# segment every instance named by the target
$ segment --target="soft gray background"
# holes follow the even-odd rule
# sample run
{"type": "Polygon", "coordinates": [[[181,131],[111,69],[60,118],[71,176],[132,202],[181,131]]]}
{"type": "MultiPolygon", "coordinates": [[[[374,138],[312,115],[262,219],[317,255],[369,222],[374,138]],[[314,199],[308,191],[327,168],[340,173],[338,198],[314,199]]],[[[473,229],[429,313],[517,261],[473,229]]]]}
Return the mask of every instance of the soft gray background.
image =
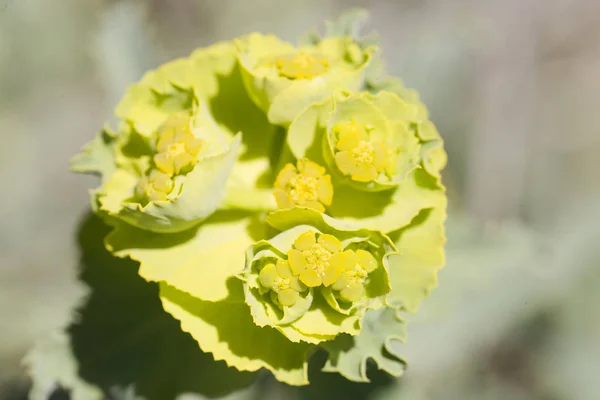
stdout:
{"type": "Polygon", "coordinates": [[[371,11],[370,27],[378,29],[390,70],[419,90],[445,140],[450,159],[445,178],[451,200],[447,267],[440,275],[440,287],[424,305],[409,328],[408,356],[411,366],[400,386],[380,395],[391,398],[422,399],[503,399],[594,400],[600,398],[600,311],[600,250],[597,244],[600,238],[600,2],[585,0],[402,0],[374,1],[310,0],[160,0],[144,1],[58,0],[0,0],[0,285],[0,395],[26,384],[19,361],[33,342],[64,324],[70,316],[68,309],[85,291],[75,280],[77,256],[73,233],[88,204],[87,190],[95,184],[93,178],[68,173],[68,159],[101,128],[128,83],[139,78],[145,70],[204,45],[254,30],[276,33],[290,40],[350,7],[359,5],[371,11]]]}

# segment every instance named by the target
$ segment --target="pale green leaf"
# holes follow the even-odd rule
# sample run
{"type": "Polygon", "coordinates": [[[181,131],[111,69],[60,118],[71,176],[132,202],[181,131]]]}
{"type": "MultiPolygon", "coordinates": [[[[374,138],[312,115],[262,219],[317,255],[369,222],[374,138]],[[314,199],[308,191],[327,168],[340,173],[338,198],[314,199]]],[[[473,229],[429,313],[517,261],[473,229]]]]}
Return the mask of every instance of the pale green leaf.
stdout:
{"type": "Polygon", "coordinates": [[[328,351],[329,357],[323,369],[326,372],[337,372],[352,381],[363,382],[368,382],[367,372],[367,363],[369,359],[373,360],[379,368],[396,377],[402,375],[405,369],[406,363],[392,347],[393,342],[404,342],[405,338],[404,324],[397,311],[389,306],[375,310],[368,310],[365,315],[361,332],[358,336],[343,335],[330,342],[326,342],[320,345],[328,351]]]}
{"type": "Polygon", "coordinates": [[[410,312],[415,312],[419,304],[437,285],[437,273],[443,266],[445,262],[444,246],[446,242],[444,223],[446,219],[446,205],[447,201],[441,190],[438,195],[438,202],[435,207],[422,211],[412,222],[397,233],[399,238],[395,240],[399,254],[390,256],[390,279],[392,287],[392,291],[388,297],[388,301],[392,304],[397,305],[410,312]]]}
{"type": "Polygon", "coordinates": [[[278,380],[291,385],[308,385],[307,370],[307,357],[312,348],[311,345],[291,342],[276,330],[269,327],[258,327],[254,324],[248,307],[245,303],[229,302],[211,302],[201,301],[162,282],[160,292],[161,300],[166,311],[181,321],[181,328],[192,335],[203,351],[212,353],[216,360],[222,360],[241,371],[256,371],[262,368],[270,370],[278,380]]]}
{"type": "Polygon", "coordinates": [[[264,235],[264,229],[257,217],[245,212],[233,212],[219,211],[199,226],[186,231],[170,234],[156,233],[134,227],[123,223],[117,224],[115,229],[106,239],[107,246],[117,257],[128,257],[140,262],[139,274],[148,281],[163,281],[202,300],[217,301],[225,299],[229,293],[228,286],[231,280],[235,280],[234,276],[243,270],[245,265],[245,251],[253,243],[264,235]]]}

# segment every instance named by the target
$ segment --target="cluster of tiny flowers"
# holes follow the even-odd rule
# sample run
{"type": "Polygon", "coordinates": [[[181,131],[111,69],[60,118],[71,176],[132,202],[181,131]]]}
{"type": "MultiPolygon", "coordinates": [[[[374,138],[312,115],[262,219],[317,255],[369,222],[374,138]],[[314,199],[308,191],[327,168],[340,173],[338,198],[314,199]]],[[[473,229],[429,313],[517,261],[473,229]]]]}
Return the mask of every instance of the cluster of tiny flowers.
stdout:
{"type": "Polygon", "coordinates": [[[401,359],[390,351],[388,339],[403,335],[398,311],[412,311],[436,284],[436,272],[443,264],[445,194],[440,175],[446,161],[443,142],[417,97],[399,85],[376,88],[371,76],[376,69],[376,48],[347,35],[346,26],[339,35],[333,31],[308,45],[295,46],[272,35],[252,34],[195,51],[191,56],[165,64],[128,89],[116,112],[120,125],[114,130],[105,129],[73,161],[73,170],[101,175],[101,186],[92,192],[93,209],[115,229],[106,239],[106,246],[116,257],[129,257],[140,263],[139,274],[148,281],[159,282],[162,305],[199,344],[199,348],[243,372],[268,368],[278,380],[294,385],[307,384],[307,357],[314,346],[325,348],[334,360],[325,367],[354,380],[366,380],[364,364],[370,357],[391,373],[399,374],[401,359]],[[368,349],[369,338],[359,341],[349,350],[340,337],[368,335],[378,333],[368,349]],[[363,331],[365,318],[375,325],[363,331]]]}

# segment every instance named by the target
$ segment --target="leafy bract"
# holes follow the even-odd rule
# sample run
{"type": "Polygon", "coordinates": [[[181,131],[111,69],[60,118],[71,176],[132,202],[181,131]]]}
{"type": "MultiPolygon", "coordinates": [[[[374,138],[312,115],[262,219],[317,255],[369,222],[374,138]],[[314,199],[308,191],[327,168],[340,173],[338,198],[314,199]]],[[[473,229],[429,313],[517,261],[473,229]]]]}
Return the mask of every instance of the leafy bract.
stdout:
{"type": "MultiPolygon", "coordinates": [[[[277,153],[278,141],[274,140],[276,128],[269,124],[263,114],[246,95],[237,65],[234,46],[230,43],[220,43],[205,49],[199,50],[187,58],[176,60],[146,74],[141,81],[131,86],[115,112],[123,120],[116,132],[105,131],[72,160],[72,168],[77,171],[102,174],[103,185],[93,193],[96,207],[110,216],[122,219],[136,226],[156,232],[177,232],[191,228],[206,218],[218,207],[257,209],[269,209],[275,207],[270,187],[270,171],[273,153],[277,153]],[[186,161],[190,166],[183,170],[169,168],[159,172],[168,174],[153,180],[153,171],[162,168],[156,152],[160,150],[161,130],[168,129],[170,121],[182,113],[190,116],[192,133],[200,148],[195,160],[186,161]],[[141,185],[146,194],[151,189],[150,201],[140,199],[138,191],[141,185]],[[241,138],[235,135],[241,131],[241,138]]],[[[171,153],[170,158],[180,153],[171,153]]]]}
{"type": "Polygon", "coordinates": [[[164,309],[180,321],[182,329],[194,337],[203,351],[212,353],[216,360],[224,360],[228,365],[243,371],[255,371],[265,367],[271,371],[278,380],[293,385],[308,385],[307,370],[307,358],[312,346],[300,343],[292,343],[276,330],[269,327],[259,327],[254,324],[247,305],[242,302],[211,302],[201,301],[162,282],[160,295],[164,309]]]}
{"type": "Polygon", "coordinates": [[[263,35],[255,33],[237,40],[238,56],[245,85],[250,96],[257,105],[266,112],[271,123],[279,125],[287,126],[294,117],[307,106],[316,101],[320,101],[329,96],[335,89],[358,90],[364,85],[364,71],[371,58],[374,48],[361,49],[350,37],[344,36],[326,38],[315,44],[296,47],[289,43],[282,41],[274,35],[263,35]]]}
{"type": "Polygon", "coordinates": [[[139,274],[148,281],[164,282],[199,299],[207,301],[218,301],[226,299],[229,295],[228,286],[235,276],[244,269],[244,256],[246,249],[263,235],[264,229],[255,216],[247,212],[219,211],[202,224],[184,232],[169,234],[151,232],[122,223],[116,224],[114,231],[106,239],[106,244],[112,253],[119,257],[128,257],[140,263],[139,274]]]}
{"type": "Polygon", "coordinates": [[[352,381],[369,382],[366,371],[369,359],[373,360],[379,368],[396,377],[402,375],[407,364],[391,345],[394,342],[405,342],[405,331],[403,321],[395,308],[385,307],[377,310],[368,310],[364,318],[363,328],[358,336],[342,335],[330,342],[323,343],[322,347],[329,353],[329,357],[323,369],[326,372],[337,372],[352,381]]]}
{"type": "Polygon", "coordinates": [[[376,95],[365,93],[334,96],[320,103],[316,103],[304,110],[291,124],[287,140],[291,153],[298,158],[304,157],[327,167],[327,172],[332,174],[333,192],[332,201],[325,212],[335,218],[369,229],[376,229],[388,232],[404,227],[422,210],[433,206],[436,201],[436,191],[440,190],[439,173],[444,164],[442,142],[437,140],[422,144],[417,135],[420,124],[418,107],[405,102],[392,93],[382,92],[376,95]],[[360,182],[340,173],[332,148],[332,126],[336,125],[335,115],[344,115],[346,111],[352,116],[341,119],[358,121],[354,109],[358,109],[365,114],[365,123],[382,125],[381,130],[389,132],[391,143],[405,143],[399,147],[408,151],[407,158],[396,160],[405,167],[399,167],[396,171],[405,171],[396,175],[395,180],[360,182]],[[432,186],[428,171],[432,171],[438,178],[438,184],[432,186]],[[422,162],[427,168],[421,167],[420,154],[424,154],[427,161],[422,162]],[[396,126],[403,126],[402,131],[393,131],[396,126]],[[435,152],[431,146],[437,146],[435,152]],[[344,104],[343,111],[339,104],[344,104]],[[396,135],[401,139],[393,139],[396,135]],[[425,150],[419,150],[425,145],[425,150]]]}
{"type": "Polygon", "coordinates": [[[269,240],[261,241],[248,248],[246,268],[243,277],[245,298],[257,325],[275,327],[290,340],[317,343],[334,338],[341,333],[356,335],[360,333],[362,316],[367,309],[377,309],[385,304],[385,298],[390,289],[387,277],[388,259],[395,250],[390,240],[384,235],[366,230],[349,230],[331,220],[319,219],[320,213],[313,210],[291,209],[286,214],[270,215],[269,222],[279,228],[286,228],[283,232],[269,240]],[[292,302],[274,295],[283,293],[294,296],[292,302]],[[361,256],[371,260],[371,265],[359,264],[361,256]],[[263,276],[269,268],[276,269],[271,278],[263,276]],[[315,225],[298,224],[305,221],[315,225]]]}
{"type": "Polygon", "coordinates": [[[81,225],[79,233],[79,244],[81,255],[79,277],[90,289],[76,309],[72,311],[73,319],[64,331],[52,333],[29,352],[24,362],[33,381],[31,399],[56,398],[58,393],[51,394],[56,389],[61,389],[74,399],[85,400],[122,398],[156,400],[180,398],[191,396],[201,398],[217,398],[249,385],[254,379],[254,374],[237,370],[201,351],[193,337],[180,330],[180,323],[163,310],[159,297],[158,285],[146,282],[137,275],[137,264],[129,260],[115,258],[103,247],[102,238],[110,229],[96,215],[88,214],[81,225]]]}
{"type": "Polygon", "coordinates": [[[443,191],[437,191],[437,204],[430,209],[424,210],[407,226],[395,233],[395,242],[399,250],[399,254],[390,259],[390,272],[392,291],[388,297],[390,303],[410,312],[416,312],[419,304],[437,285],[437,273],[443,266],[445,262],[444,246],[446,242],[444,224],[447,215],[446,210],[447,200],[443,191]]]}

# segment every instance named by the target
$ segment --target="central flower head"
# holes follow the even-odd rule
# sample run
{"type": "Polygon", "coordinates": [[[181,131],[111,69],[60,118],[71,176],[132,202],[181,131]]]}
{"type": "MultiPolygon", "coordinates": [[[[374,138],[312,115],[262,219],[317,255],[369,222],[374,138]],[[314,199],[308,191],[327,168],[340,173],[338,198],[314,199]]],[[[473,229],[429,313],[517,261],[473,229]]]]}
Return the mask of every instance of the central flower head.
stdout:
{"type": "Polygon", "coordinates": [[[154,166],[149,169],[148,173],[139,180],[135,190],[136,196],[141,199],[149,201],[166,201],[174,186],[173,176],[189,172],[197,162],[196,158],[203,144],[202,140],[194,136],[191,129],[191,118],[187,112],[178,112],[171,115],[158,130],[158,137],[156,141],[156,152],[153,157],[154,166]]]}
{"type": "Polygon", "coordinates": [[[335,257],[342,249],[343,245],[335,236],[327,234],[319,234],[318,240],[313,230],[310,230],[300,235],[294,242],[294,248],[288,251],[288,260],[292,273],[299,276],[300,281],[309,287],[316,287],[322,284],[327,287],[337,281],[342,272],[339,264],[335,262],[335,257]]]}
{"type": "Polygon", "coordinates": [[[349,175],[353,180],[361,182],[369,182],[374,180],[379,177],[381,173],[385,173],[390,178],[394,173],[396,150],[392,148],[383,141],[373,140],[370,135],[373,128],[368,125],[361,124],[355,121],[349,121],[347,122],[339,122],[334,125],[333,130],[337,139],[335,146],[335,161],[337,166],[344,175],[349,175]]]}
{"type": "Polygon", "coordinates": [[[279,207],[283,209],[290,208],[298,206],[310,208],[320,212],[325,212],[325,206],[331,205],[333,194],[333,187],[331,183],[331,177],[325,173],[325,169],[317,164],[307,159],[300,159],[295,166],[289,163],[281,170],[276,179],[274,186],[274,194],[279,207]]]}
{"type": "Polygon", "coordinates": [[[156,146],[157,152],[153,159],[157,169],[168,175],[175,175],[186,172],[193,166],[196,161],[196,157],[200,150],[203,144],[202,140],[194,136],[191,129],[191,118],[187,113],[181,112],[170,116],[160,129],[156,146]]]}
{"type": "Polygon", "coordinates": [[[291,79],[311,79],[326,72],[329,66],[328,58],[326,56],[310,54],[301,51],[294,54],[283,55],[276,58],[275,64],[281,76],[291,79]]]}

